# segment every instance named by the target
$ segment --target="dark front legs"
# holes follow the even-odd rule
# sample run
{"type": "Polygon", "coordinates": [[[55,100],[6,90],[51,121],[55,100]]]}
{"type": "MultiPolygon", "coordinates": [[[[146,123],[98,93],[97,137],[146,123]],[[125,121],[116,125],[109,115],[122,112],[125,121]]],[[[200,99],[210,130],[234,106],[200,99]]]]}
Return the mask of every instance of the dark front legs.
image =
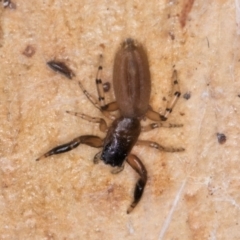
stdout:
{"type": "Polygon", "coordinates": [[[77,147],[81,144],[85,144],[92,147],[99,148],[103,146],[103,140],[100,138],[96,136],[90,135],[82,135],[84,136],[80,136],[65,144],[55,147],[41,156],[35,160],[38,161],[42,159],[52,155],[59,154],[69,151],[77,147]]]}
{"type": "Polygon", "coordinates": [[[147,180],[147,171],[146,169],[139,158],[137,156],[130,154],[127,159],[127,161],[132,168],[140,175],[140,178],[136,184],[134,194],[134,199],[132,203],[129,207],[127,211],[128,214],[133,210],[140,200],[142,196],[147,180]]]}

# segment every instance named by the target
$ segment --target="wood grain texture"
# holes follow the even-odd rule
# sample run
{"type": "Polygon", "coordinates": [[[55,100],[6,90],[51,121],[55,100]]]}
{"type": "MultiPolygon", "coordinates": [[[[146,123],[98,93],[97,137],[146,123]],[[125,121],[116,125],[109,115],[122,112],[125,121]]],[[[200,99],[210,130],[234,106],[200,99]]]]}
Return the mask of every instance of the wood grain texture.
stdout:
{"type": "MultiPolygon", "coordinates": [[[[64,1],[31,1],[15,0],[16,9],[0,9],[0,44],[0,123],[0,239],[127,239],[167,240],[240,239],[240,192],[239,136],[240,130],[240,80],[240,45],[239,32],[236,17],[236,2],[228,0],[202,1],[194,1],[185,18],[183,27],[180,17],[187,0],[171,1],[167,0],[137,1],[74,0],[64,1]],[[130,167],[126,166],[123,172],[112,176],[109,168],[102,163],[96,166],[91,161],[98,150],[85,146],[81,146],[72,152],[36,162],[35,159],[55,145],[66,142],[79,135],[93,134],[102,137],[96,125],[65,113],[66,110],[82,112],[100,118],[100,112],[92,106],[81,91],[77,83],[78,79],[90,93],[96,95],[95,82],[99,54],[103,54],[103,81],[111,82],[114,55],[120,44],[126,37],[132,37],[145,45],[149,59],[152,82],[152,89],[150,103],[156,109],[165,109],[171,86],[171,79],[173,64],[178,71],[181,93],[191,92],[191,98],[187,100],[181,97],[168,121],[175,123],[183,123],[185,127],[178,129],[157,129],[141,135],[140,139],[153,140],[165,146],[181,146],[187,150],[183,153],[165,153],[143,147],[135,147],[134,152],[142,161],[148,171],[149,179],[141,202],[130,215],[126,215],[126,209],[131,201],[135,183],[138,177],[130,167]],[[47,67],[46,62],[53,59],[63,61],[74,71],[76,78],[70,81],[63,76],[52,71],[47,67]],[[227,139],[224,144],[219,144],[216,133],[224,133],[227,139]]],[[[111,90],[107,93],[109,102],[115,98],[111,90]]]]}

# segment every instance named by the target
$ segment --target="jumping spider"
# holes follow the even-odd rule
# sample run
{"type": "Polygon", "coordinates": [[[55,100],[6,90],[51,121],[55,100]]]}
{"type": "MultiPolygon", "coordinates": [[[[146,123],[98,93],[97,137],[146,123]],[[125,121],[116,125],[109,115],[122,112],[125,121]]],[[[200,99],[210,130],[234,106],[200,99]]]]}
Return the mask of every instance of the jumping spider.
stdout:
{"type": "MultiPolygon", "coordinates": [[[[111,116],[109,112],[118,110],[121,116],[114,119],[110,127],[108,127],[106,121],[102,118],[96,118],[80,113],[68,111],[68,113],[82,118],[90,122],[98,123],[100,131],[108,133],[104,139],[97,136],[91,135],[82,135],[65,144],[55,147],[37,159],[37,161],[55,154],[63,153],[72,150],[81,144],[85,144],[97,148],[102,148],[102,151],[96,154],[93,161],[97,163],[101,160],[106,164],[110,165],[114,168],[112,172],[117,173],[123,170],[125,161],[139,174],[140,178],[136,183],[133,202],[128,208],[127,213],[131,212],[140,200],[144,190],[147,180],[147,171],[139,158],[130,152],[135,145],[142,145],[151,147],[161,151],[172,152],[179,152],[184,151],[184,148],[179,148],[165,147],[152,141],[137,139],[142,131],[147,131],[161,127],[182,127],[182,124],[163,123],[168,117],[176,103],[180,95],[179,87],[177,77],[177,70],[173,71],[172,79],[173,85],[173,93],[171,101],[168,104],[164,114],[156,113],[149,105],[151,86],[150,73],[147,55],[144,47],[129,37],[122,44],[115,57],[113,72],[113,85],[116,101],[106,104],[105,102],[103,85],[101,79],[102,66],[99,65],[96,80],[96,84],[98,95],[98,102],[86,91],[80,81],[78,83],[83,92],[93,105],[97,108],[107,117],[111,116]],[[140,123],[144,116],[156,122],[143,127],[140,123]]],[[[51,61],[47,63],[52,69],[61,73],[70,78],[75,76],[71,70],[62,62],[51,61]]]]}

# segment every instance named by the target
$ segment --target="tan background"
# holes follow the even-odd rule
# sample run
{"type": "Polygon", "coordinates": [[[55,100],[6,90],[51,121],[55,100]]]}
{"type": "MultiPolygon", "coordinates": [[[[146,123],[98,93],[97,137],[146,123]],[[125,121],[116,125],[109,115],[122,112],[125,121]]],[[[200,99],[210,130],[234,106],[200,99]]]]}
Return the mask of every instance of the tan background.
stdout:
{"type": "MultiPolygon", "coordinates": [[[[240,67],[240,8],[238,0],[221,0],[203,1],[191,0],[111,1],[103,0],[35,1],[14,0],[16,9],[0,8],[0,201],[0,239],[140,239],[145,240],[240,239],[240,166],[239,162],[240,104],[240,67]],[[34,160],[55,145],[66,142],[79,135],[87,134],[104,135],[98,131],[98,126],[67,114],[66,110],[78,111],[100,117],[100,112],[91,105],[78,87],[76,79],[71,81],[52,71],[45,65],[47,61],[53,59],[63,60],[71,67],[90,93],[96,94],[94,81],[100,52],[104,55],[104,80],[111,82],[113,57],[122,39],[131,36],[144,44],[148,52],[152,77],[151,105],[157,110],[164,109],[166,102],[161,99],[167,97],[171,88],[170,81],[173,64],[178,69],[181,93],[191,92],[191,98],[187,100],[181,97],[168,122],[184,123],[182,129],[158,129],[151,132],[142,134],[141,139],[152,139],[166,146],[185,147],[185,153],[165,153],[143,147],[137,147],[133,150],[142,160],[148,170],[149,179],[141,202],[129,216],[125,212],[132,199],[134,185],[138,177],[130,167],[126,166],[124,171],[117,175],[112,175],[104,164],[93,165],[92,159],[98,150],[85,146],[81,146],[71,152],[38,162],[34,160]],[[228,139],[225,144],[219,144],[216,133],[224,133],[228,139]]],[[[115,99],[112,91],[108,96],[109,101],[115,99]]]]}

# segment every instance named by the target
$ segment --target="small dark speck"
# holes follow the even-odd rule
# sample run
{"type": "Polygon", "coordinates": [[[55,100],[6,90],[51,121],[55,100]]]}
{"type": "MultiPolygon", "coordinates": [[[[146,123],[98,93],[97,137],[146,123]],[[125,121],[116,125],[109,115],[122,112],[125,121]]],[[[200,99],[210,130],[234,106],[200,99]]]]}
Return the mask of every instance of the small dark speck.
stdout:
{"type": "Polygon", "coordinates": [[[98,45],[100,46],[100,47],[104,49],[105,49],[105,44],[102,43],[98,45]]]}
{"type": "Polygon", "coordinates": [[[32,57],[35,53],[36,51],[34,47],[30,45],[28,45],[23,52],[23,56],[24,55],[27,57],[32,57]]]}
{"type": "Polygon", "coordinates": [[[226,134],[221,133],[217,133],[218,142],[221,144],[224,144],[225,143],[227,139],[225,135],[226,134]]]}
{"type": "Polygon", "coordinates": [[[104,92],[108,92],[109,91],[111,86],[109,82],[105,82],[104,84],[103,82],[103,88],[104,92]]]}
{"type": "Polygon", "coordinates": [[[240,97],[240,94],[238,94],[238,97],[240,97]]]}
{"type": "Polygon", "coordinates": [[[191,97],[191,92],[186,92],[183,96],[184,99],[189,100],[191,97]]]}
{"type": "Polygon", "coordinates": [[[162,100],[165,101],[167,100],[166,97],[163,97],[162,100]]]}
{"type": "Polygon", "coordinates": [[[112,184],[107,190],[108,193],[113,193],[114,191],[114,186],[112,184]]]}
{"type": "Polygon", "coordinates": [[[174,33],[170,32],[169,33],[170,38],[171,36],[171,40],[175,40],[175,36],[174,33]]]}

